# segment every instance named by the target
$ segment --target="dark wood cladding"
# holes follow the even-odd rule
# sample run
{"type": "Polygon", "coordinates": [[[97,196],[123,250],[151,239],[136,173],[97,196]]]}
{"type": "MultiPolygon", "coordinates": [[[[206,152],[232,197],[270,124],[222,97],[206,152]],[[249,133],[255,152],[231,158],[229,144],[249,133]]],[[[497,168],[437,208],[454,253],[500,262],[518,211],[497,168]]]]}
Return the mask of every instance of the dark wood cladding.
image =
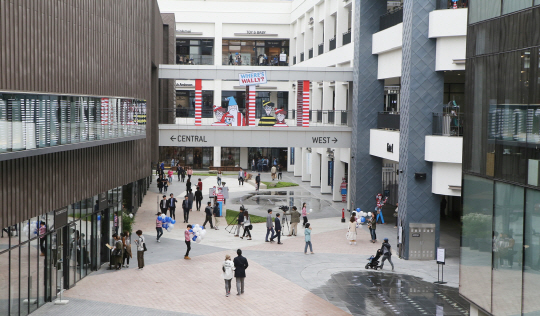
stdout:
{"type": "MultiPolygon", "coordinates": [[[[158,153],[158,141],[157,110],[161,103],[168,104],[174,101],[172,94],[160,95],[157,66],[161,63],[168,63],[164,58],[164,50],[170,50],[169,45],[174,45],[174,30],[168,38],[169,42],[164,44],[164,26],[156,0],[57,0],[53,1],[33,0],[0,0],[0,92],[18,92],[123,97],[147,100],[147,133],[145,139],[117,143],[9,160],[0,162],[0,229],[93,196],[112,188],[138,180],[151,175],[151,163],[158,153]]],[[[174,29],[174,16],[168,18],[168,27],[174,29]]],[[[174,82],[162,81],[168,86],[174,82]]]]}

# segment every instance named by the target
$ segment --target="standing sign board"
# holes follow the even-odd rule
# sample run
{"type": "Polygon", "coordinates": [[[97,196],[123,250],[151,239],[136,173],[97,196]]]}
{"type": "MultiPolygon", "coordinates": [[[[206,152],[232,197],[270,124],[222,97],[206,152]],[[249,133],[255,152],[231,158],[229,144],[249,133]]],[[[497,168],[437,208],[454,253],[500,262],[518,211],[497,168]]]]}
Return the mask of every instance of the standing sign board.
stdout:
{"type": "Polygon", "coordinates": [[[248,86],[253,85],[266,84],[267,80],[266,71],[259,71],[261,72],[257,72],[249,73],[239,74],[239,82],[240,86],[248,86]]]}
{"type": "Polygon", "coordinates": [[[445,249],[443,248],[437,248],[436,260],[438,264],[445,264],[445,249]]]}
{"type": "Polygon", "coordinates": [[[280,62],[286,62],[287,60],[287,55],[283,53],[281,54],[280,55],[280,62]]]}

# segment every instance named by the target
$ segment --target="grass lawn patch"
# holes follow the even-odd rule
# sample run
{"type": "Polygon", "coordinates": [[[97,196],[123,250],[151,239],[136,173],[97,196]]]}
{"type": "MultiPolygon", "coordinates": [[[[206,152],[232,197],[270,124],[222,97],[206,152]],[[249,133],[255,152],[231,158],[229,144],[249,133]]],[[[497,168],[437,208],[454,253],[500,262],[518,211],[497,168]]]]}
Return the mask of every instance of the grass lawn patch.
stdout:
{"type": "MultiPolygon", "coordinates": [[[[226,218],[227,224],[230,224],[234,222],[238,218],[239,212],[240,211],[236,211],[228,209],[226,211],[226,218]]],[[[258,215],[253,215],[249,214],[251,223],[266,223],[266,217],[256,216],[258,215]]],[[[274,217],[272,217],[273,221],[274,217]]]]}
{"type": "MultiPolygon", "coordinates": [[[[216,177],[217,175],[217,173],[211,174],[213,173],[193,173],[192,177],[193,176],[212,176],[216,177]]],[[[224,173],[223,176],[238,175],[235,173],[224,173]]]]}
{"type": "Polygon", "coordinates": [[[296,183],[288,182],[280,182],[282,181],[276,182],[266,182],[262,181],[262,183],[266,185],[268,189],[273,188],[280,188],[287,187],[300,186],[296,183]]]}

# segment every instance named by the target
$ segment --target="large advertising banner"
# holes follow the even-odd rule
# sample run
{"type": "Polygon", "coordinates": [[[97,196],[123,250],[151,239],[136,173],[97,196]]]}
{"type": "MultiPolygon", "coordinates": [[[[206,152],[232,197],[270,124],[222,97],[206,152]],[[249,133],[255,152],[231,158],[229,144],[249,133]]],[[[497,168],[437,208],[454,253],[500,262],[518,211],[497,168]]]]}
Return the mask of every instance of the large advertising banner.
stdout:
{"type": "Polygon", "coordinates": [[[261,72],[257,72],[249,73],[239,74],[239,84],[242,86],[248,86],[253,85],[266,84],[267,80],[266,71],[259,71],[261,72]]]}

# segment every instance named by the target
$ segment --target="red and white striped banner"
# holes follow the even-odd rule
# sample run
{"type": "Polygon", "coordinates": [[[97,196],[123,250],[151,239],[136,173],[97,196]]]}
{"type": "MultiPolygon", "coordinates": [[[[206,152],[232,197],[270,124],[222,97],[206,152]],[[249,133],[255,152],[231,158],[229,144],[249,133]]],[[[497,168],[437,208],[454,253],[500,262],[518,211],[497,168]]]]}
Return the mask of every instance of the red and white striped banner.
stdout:
{"type": "Polygon", "coordinates": [[[200,79],[196,79],[195,82],[195,126],[201,126],[202,124],[202,80],[200,79]]]}
{"type": "Polygon", "coordinates": [[[310,99],[310,81],[303,81],[303,91],[302,96],[303,94],[302,115],[302,127],[309,127],[309,119],[310,115],[309,111],[310,99]]]}
{"type": "Polygon", "coordinates": [[[254,85],[250,85],[245,88],[249,91],[248,94],[248,122],[247,126],[255,126],[256,124],[256,118],[255,120],[256,112],[256,92],[255,87],[254,85]]]}

